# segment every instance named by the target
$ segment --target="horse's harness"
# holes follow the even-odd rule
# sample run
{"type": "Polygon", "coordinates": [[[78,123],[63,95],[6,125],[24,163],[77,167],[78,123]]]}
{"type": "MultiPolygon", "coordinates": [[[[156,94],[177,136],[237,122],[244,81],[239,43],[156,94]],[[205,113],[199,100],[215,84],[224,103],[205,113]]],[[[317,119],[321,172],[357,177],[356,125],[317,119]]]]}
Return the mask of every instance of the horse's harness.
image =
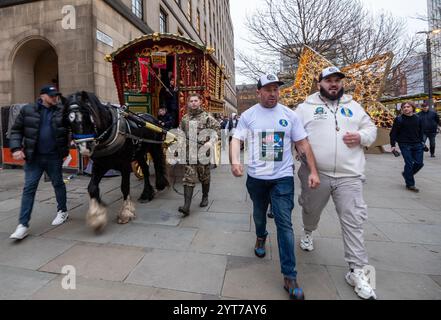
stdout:
{"type": "MultiPolygon", "coordinates": [[[[152,140],[139,137],[132,134],[129,121],[133,121],[136,125],[148,127],[145,119],[128,112],[122,108],[109,104],[107,105],[112,117],[112,124],[102,133],[98,136],[98,129],[95,122],[91,116],[91,121],[94,128],[94,133],[90,134],[73,134],[73,140],[76,145],[85,142],[92,142],[97,143],[92,155],[97,158],[107,156],[114,153],[124,146],[126,139],[131,139],[134,145],[141,143],[146,143],[163,144],[163,141],[152,140]]],[[[76,107],[76,105],[71,105],[72,112],[79,112],[76,107]]],[[[161,128],[157,127],[159,130],[163,130],[161,128]]],[[[150,126],[156,127],[154,124],[150,126]]]]}

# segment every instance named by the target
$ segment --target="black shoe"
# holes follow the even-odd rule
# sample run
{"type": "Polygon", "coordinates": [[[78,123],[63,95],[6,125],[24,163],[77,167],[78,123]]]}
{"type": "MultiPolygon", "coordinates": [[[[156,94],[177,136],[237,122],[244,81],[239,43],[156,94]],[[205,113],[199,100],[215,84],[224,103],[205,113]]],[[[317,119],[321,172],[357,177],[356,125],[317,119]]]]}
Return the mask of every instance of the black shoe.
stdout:
{"type": "Polygon", "coordinates": [[[414,192],[417,193],[419,192],[419,189],[414,186],[406,186],[406,189],[414,192]]]}
{"type": "Polygon", "coordinates": [[[184,188],[184,206],[179,207],[179,212],[183,213],[184,217],[188,216],[190,214],[190,210],[191,202],[193,194],[194,187],[189,186],[185,185],[184,188]]]}
{"type": "Polygon", "coordinates": [[[433,154],[430,155],[431,158],[435,158],[435,155],[433,154]]]}

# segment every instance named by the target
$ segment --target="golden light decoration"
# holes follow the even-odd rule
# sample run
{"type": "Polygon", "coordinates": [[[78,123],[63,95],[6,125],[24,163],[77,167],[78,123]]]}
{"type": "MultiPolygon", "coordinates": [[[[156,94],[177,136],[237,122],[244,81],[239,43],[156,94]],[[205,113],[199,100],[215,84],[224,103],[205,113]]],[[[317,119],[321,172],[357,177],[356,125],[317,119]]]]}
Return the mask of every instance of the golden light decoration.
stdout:
{"type": "MultiPolygon", "coordinates": [[[[383,105],[379,101],[383,92],[386,79],[389,72],[393,57],[393,53],[386,53],[361,62],[350,65],[341,69],[346,75],[345,84],[345,91],[353,96],[354,100],[360,103],[366,110],[378,127],[391,128],[395,116],[383,105]]],[[[314,90],[318,80],[318,76],[323,69],[333,65],[331,62],[308,46],[305,46],[302,52],[295,80],[291,86],[282,88],[280,93],[281,103],[293,108],[304,101],[314,90]]]]}

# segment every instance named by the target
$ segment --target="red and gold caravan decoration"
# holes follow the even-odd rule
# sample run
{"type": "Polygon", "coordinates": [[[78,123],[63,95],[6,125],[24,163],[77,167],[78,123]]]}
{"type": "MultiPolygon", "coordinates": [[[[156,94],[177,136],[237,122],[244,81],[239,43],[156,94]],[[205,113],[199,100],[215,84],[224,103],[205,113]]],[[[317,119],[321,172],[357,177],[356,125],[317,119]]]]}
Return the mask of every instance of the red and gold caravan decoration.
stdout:
{"type": "MultiPolygon", "coordinates": [[[[342,68],[346,76],[345,83],[345,91],[353,96],[356,101],[363,105],[378,127],[383,128],[391,128],[394,120],[394,115],[383,105],[379,101],[383,92],[386,78],[389,72],[393,57],[393,53],[388,53],[342,68]]],[[[305,46],[303,50],[296,76],[294,83],[290,86],[285,87],[281,89],[281,97],[282,103],[293,108],[303,101],[312,93],[317,89],[317,81],[318,75],[323,69],[332,65],[332,63],[309,47],[305,46]]]]}
{"type": "Polygon", "coordinates": [[[179,121],[186,112],[186,100],[190,93],[200,93],[204,100],[204,108],[209,112],[224,113],[225,104],[224,99],[224,88],[225,74],[213,56],[214,49],[204,47],[189,39],[176,35],[155,33],[142,36],[128,43],[110,55],[106,56],[107,61],[112,62],[114,78],[118,92],[119,103],[126,105],[134,112],[146,112],[156,116],[159,108],[162,103],[161,99],[171,79],[175,79],[178,89],[179,121]]]}

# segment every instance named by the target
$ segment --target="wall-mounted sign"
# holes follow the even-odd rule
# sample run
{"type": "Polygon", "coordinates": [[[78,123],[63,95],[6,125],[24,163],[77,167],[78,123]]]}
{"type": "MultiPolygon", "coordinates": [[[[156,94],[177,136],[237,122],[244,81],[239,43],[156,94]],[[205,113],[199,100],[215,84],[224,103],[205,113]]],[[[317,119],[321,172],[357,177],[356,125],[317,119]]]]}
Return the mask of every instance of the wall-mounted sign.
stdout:
{"type": "Polygon", "coordinates": [[[111,37],[104,33],[99,30],[97,30],[96,33],[97,40],[113,48],[113,39],[111,37]]]}

